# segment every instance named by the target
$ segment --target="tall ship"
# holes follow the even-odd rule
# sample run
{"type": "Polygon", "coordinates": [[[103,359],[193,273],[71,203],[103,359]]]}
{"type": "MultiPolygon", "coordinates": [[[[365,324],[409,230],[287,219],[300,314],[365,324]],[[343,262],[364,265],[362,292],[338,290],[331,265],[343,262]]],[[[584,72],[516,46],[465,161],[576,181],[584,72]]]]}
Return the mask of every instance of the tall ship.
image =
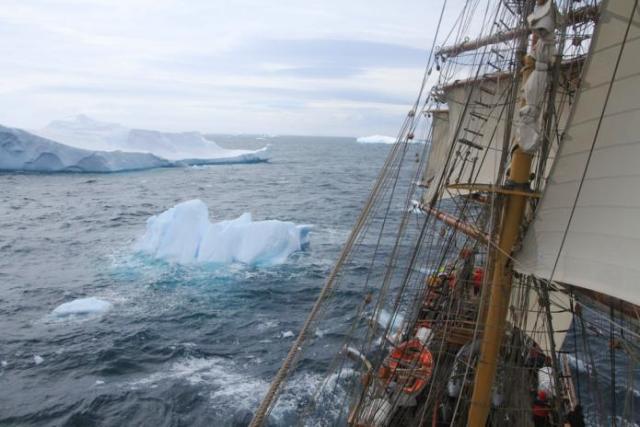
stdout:
{"type": "MultiPolygon", "coordinates": [[[[336,376],[346,378],[349,393],[333,405],[339,409],[330,424],[354,426],[534,426],[637,425],[640,421],[638,381],[640,292],[640,10],[637,0],[469,0],[452,11],[444,0],[420,90],[336,264],[300,332],[252,420],[251,426],[265,426],[287,379],[312,345],[313,330],[336,302],[336,290],[349,287],[361,295],[350,326],[315,396],[335,386],[336,376]],[[354,280],[352,259],[357,250],[370,256],[364,279],[354,280]],[[454,27],[444,28],[442,17],[456,15],[454,27]]],[[[315,399],[299,411],[300,425],[306,425],[319,405],[315,399]]]]}

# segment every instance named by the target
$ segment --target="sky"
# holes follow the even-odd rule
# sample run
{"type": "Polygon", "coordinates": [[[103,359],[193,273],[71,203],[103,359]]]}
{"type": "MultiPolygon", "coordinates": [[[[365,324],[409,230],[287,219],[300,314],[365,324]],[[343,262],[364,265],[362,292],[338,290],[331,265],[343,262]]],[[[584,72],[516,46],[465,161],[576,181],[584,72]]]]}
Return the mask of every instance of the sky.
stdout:
{"type": "Polygon", "coordinates": [[[84,114],[99,120],[115,122],[131,127],[173,131],[359,136],[375,134],[395,135],[418,92],[442,1],[414,0],[306,0],[2,0],[0,19],[0,125],[38,130],[52,120],[84,114]]]}

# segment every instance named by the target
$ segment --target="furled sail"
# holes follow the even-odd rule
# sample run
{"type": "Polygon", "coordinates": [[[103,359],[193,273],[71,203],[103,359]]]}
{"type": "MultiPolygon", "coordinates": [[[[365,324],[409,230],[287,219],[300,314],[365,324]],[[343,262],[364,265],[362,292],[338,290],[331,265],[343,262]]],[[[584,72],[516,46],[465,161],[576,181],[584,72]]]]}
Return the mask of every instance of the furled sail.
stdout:
{"type": "Polygon", "coordinates": [[[545,193],[536,212],[536,216],[525,237],[522,250],[517,256],[516,269],[522,272],[600,292],[636,304],[640,304],[640,295],[637,284],[640,278],[640,265],[637,259],[640,247],[640,170],[637,160],[640,156],[640,110],[637,106],[640,93],[640,14],[634,0],[604,0],[600,19],[591,46],[591,53],[585,65],[583,78],[563,140],[548,181],[545,193]]]}

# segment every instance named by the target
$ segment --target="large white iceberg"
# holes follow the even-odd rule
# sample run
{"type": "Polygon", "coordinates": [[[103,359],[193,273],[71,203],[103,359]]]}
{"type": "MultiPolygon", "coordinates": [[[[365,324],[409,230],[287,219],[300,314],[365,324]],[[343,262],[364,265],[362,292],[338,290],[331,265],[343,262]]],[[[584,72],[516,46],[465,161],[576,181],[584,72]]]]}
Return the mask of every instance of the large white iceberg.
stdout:
{"type": "Polygon", "coordinates": [[[98,121],[84,115],[80,115],[70,120],[57,120],[52,122],[46,127],[34,132],[38,135],[76,147],[95,150],[121,150],[129,152],[151,153],[167,160],[189,164],[210,164],[263,162],[269,159],[270,151],[268,146],[258,150],[246,150],[224,149],[197,132],[168,133],[151,130],[131,129],[118,124],[98,121]]]}
{"type": "Polygon", "coordinates": [[[372,136],[361,137],[357,138],[357,142],[360,143],[374,143],[389,144],[393,144],[397,141],[395,137],[386,136],[382,135],[370,135],[372,136]]]}
{"type": "Polygon", "coordinates": [[[127,153],[119,151],[107,152],[81,149],[64,145],[32,134],[22,130],[0,126],[0,170],[54,172],[107,172],[126,171],[171,166],[171,162],[148,153],[127,153]]]}
{"type": "Polygon", "coordinates": [[[237,262],[253,265],[271,265],[283,263],[291,253],[304,249],[308,245],[310,226],[274,220],[260,221],[253,221],[250,214],[246,213],[235,219],[210,223],[208,208],[201,200],[196,199],[181,203],[158,215],[153,216],[147,220],[146,231],[135,243],[134,250],[168,261],[185,264],[199,262],[226,264],[237,262]]]}

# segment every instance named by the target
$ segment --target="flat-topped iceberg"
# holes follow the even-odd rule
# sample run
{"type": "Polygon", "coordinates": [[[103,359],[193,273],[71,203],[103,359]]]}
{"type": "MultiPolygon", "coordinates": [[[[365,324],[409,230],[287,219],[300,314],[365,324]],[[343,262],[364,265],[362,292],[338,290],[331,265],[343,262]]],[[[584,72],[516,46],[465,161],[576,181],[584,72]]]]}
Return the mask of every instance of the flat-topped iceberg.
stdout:
{"type": "Polygon", "coordinates": [[[396,142],[396,138],[394,137],[387,136],[381,135],[370,135],[372,136],[361,137],[357,138],[357,142],[360,143],[371,143],[388,144],[392,144],[396,142]]]}
{"type": "Polygon", "coordinates": [[[268,146],[258,150],[246,150],[224,149],[197,132],[179,132],[175,133],[138,129],[131,129],[118,124],[98,121],[84,115],[80,115],[70,120],[57,120],[52,122],[46,127],[34,132],[39,135],[74,147],[97,150],[121,150],[129,152],[150,153],[165,159],[186,164],[204,164],[247,163],[268,161],[270,154],[270,150],[268,146]]]}
{"type": "Polygon", "coordinates": [[[52,172],[112,172],[138,170],[169,166],[171,166],[171,162],[148,153],[127,153],[119,151],[110,152],[86,150],[68,146],[37,136],[22,130],[0,126],[0,170],[52,172]]]}
{"type": "Polygon", "coordinates": [[[181,203],[158,215],[153,216],[147,220],[145,233],[137,241],[134,246],[135,250],[167,261],[179,263],[205,263],[228,264],[236,262],[252,265],[271,265],[283,263],[292,253],[302,250],[309,242],[310,226],[274,220],[254,221],[248,212],[235,219],[210,223],[208,208],[201,200],[196,199],[181,203]]]}
{"type": "Polygon", "coordinates": [[[88,297],[86,298],[81,298],[68,302],[62,304],[53,310],[52,315],[60,317],[75,315],[87,315],[100,314],[109,310],[114,306],[108,301],[92,297],[88,297]]]}

